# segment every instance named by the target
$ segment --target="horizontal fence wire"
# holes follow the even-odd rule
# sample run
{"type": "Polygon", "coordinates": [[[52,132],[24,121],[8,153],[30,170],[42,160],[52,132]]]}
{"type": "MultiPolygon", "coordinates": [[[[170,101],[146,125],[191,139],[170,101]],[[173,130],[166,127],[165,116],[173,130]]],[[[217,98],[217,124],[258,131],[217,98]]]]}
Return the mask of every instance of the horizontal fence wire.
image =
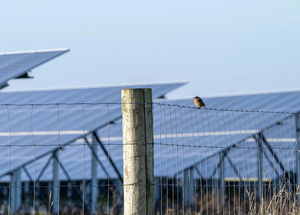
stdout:
{"type": "Polygon", "coordinates": [[[123,145],[144,144],[146,143],[123,143],[122,118],[122,103],[64,103],[42,104],[0,104],[0,191],[0,214],[123,214],[123,190],[128,186],[152,186],[154,190],[154,214],[160,215],[169,214],[197,215],[224,214],[300,214],[298,188],[300,177],[300,162],[298,141],[300,128],[299,113],[249,110],[206,109],[175,104],[176,101],[151,103],[153,110],[153,116],[154,180],[151,184],[123,184],[123,145]]]}

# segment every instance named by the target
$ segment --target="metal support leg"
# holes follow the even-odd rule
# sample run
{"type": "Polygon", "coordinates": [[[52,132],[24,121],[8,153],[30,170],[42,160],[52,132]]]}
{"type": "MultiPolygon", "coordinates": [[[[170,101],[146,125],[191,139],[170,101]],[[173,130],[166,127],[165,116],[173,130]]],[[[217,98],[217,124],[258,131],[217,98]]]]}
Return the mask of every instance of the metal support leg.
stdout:
{"type": "MultiPolygon", "coordinates": [[[[68,180],[68,182],[70,182],[71,183],[73,187],[72,188],[75,192],[75,193],[80,200],[83,201],[82,196],[82,195],[79,190],[75,185],[76,185],[74,181],[72,181],[68,173],[62,163],[60,162],[59,164],[61,169],[64,173],[68,180]]],[[[57,157],[54,156],[53,158],[57,160],[58,160],[57,157]]],[[[87,207],[86,203],[85,205],[85,209],[87,207]]]]}
{"type": "Polygon", "coordinates": [[[15,171],[11,174],[11,184],[10,188],[11,204],[11,212],[14,213],[20,208],[21,204],[21,198],[22,196],[21,189],[22,191],[21,186],[22,186],[21,181],[21,170],[19,169],[15,171]]]}
{"type": "Polygon", "coordinates": [[[94,153],[91,153],[92,160],[90,161],[92,162],[91,169],[92,167],[91,174],[91,179],[92,177],[91,184],[91,211],[93,215],[96,213],[97,202],[98,196],[98,187],[97,170],[97,160],[95,156],[97,156],[97,146],[98,144],[93,134],[92,146],[94,153]]]}
{"type": "Polygon", "coordinates": [[[225,180],[224,163],[225,153],[221,152],[220,157],[220,163],[221,161],[220,166],[220,202],[223,206],[225,202],[225,191],[226,189],[225,184],[225,180]]]}
{"type": "Polygon", "coordinates": [[[30,193],[29,195],[30,190],[29,186],[29,182],[25,182],[24,184],[24,188],[25,200],[25,205],[28,206],[29,206],[29,201],[30,193]]]}
{"type": "Polygon", "coordinates": [[[86,204],[90,206],[91,204],[91,197],[90,199],[91,195],[91,181],[87,181],[87,180],[81,185],[84,186],[84,198],[85,196],[84,200],[86,204]]]}
{"type": "MultiPolygon", "coordinates": [[[[59,190],[58,172],[59,170],[58,163],[58,159],[53,159],[53,192],[52,203],[53,201],[52,212],[53,214],[57,214],[58,212],[59,204],[58,206],[59,190]]],[[[56,151],[53,156],[57,158],[58,156],[58,151],[56,151]]]]}
{"type": "Polygon", "coordinates": [[[260,202],[262,198],[263,192],[263,142],[261,137],[259,135],[261,134],[257,134],[256,139],[258,146],[258,163],[257,161],[258,169],[258,180],[257,187],[256,192],[257,190],[256,197],[259,202],[260,202]]]}
{"type": "Polygon", "coordinates": [[[154,206],[160,198],[160,178],[155,178],[154,181],[154,206]]]}
{"type": "Polygon", "coordinates": [[[16,172],[12,172],[10,176],[10,190],[9,188],[10,196],[10,210],[13,215],[16,211],[16,205],[15,207],[16,203],[15,201],[16,199],[16,194],[15,189],[16,185],[15,180],[16,182],[16,172]]]}
{"type": "Polygon", "coordinates": [[[2,211],[8,211],[7,208],[8,204],[7,206],[7,196],[8,198],[7,191],[7,186],[1,186],[0,189],[0,193],[3,197],[0,202],[0,203],[2,206],[2,211]]]}
{"type": "MultiPolygon", "coordinates": [[[[97,156],[93,156],[97,159],[96,160],[101,167],[103,172],[108,176],[108,174],[107,170],[106,169],[103,165],[99,158],[97,156]]],[[[87,139],[86,136],[84,138],[88,146],[90,147],[92,154],[97,155],[94,151],[92,146],[87,139]]],[[[108,183],[111,184],[112,182],[109,178],[109,176],[108,178],[108,183]]],[[[123,184],[123,179],[122,182],[123,184]]]]}
{"type": "Polygon", "coordinates": [[[194,180],[194,168],[189,168],[191,169],[186,169],[184,172],[184,193],[183,191],[184,197],[184,202],[185,206],[189,206],[194,207],[194,195],[195,191],[194,180]]]}
{"type": "Polygon", "coordinates": [[[7,187],[4,187],[3,190],[3,194],[4,198],[3,203],[6,207],[8,204],[8,191],[7,187]]]}
{"type": "Polygon", "coordinates": [[[72,205],[72,186],[71,182],[68,182],[68,189],[67,194],[68,202],[68,206],[71,207],[72,205]]]}
{"type": "Polygon", "coordinates": [[[15,172],[17,173],[16,180],[16,210],[17,210],[21,207],[22,195],[22,188],[21,173],[21,169],[19,169],[15,172]]]}
{"type": "Polygon", "coordinates": [[[37,192],[35,203],[35,208],[39,208],[40,204],[40,202],[37,197],[41,197],[40,186],[39,187],[40,184],[38,180],[35,184],[36,194],[37,192]]]}
{"type": "MultiPolygon", "coordinates": [[[[295,114],[295,120],[296,136],[296,149],[297,147],[296,154],[296,183],[295,183],[297,187],[299,186],[300,182],[300,150],[300,119],[299,114],[295,114]]],[[[300,200],[300,192],[298,192],[298,196],[297,197],[299,202],[300,200]]]]}

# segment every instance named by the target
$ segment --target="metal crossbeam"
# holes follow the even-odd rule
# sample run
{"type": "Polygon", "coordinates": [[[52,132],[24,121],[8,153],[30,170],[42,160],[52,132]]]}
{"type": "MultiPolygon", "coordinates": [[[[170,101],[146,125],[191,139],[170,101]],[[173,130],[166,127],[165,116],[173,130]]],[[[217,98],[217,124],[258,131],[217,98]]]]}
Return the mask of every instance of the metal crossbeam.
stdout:
{"type": "Polygon", "coordinates": [[[267,141],[265,137],[262,132],[259,132],[257,137],[260,138],[261,138],[262,142],[265,144],[272,155],[277,163],[280,167],[283,172],[285,172],[285,168],[283,164],[282,164],[280,160],[276,154],[267,141]]]}
{"type": "Polygon", "coordinates": [[[96,159],[98,163],[101,167],[105,174],[108,176],[108,173],[100,160],[95,152],[93,148],[90,144],[85,135],[84,138],[84,139],[91,150],[93,155],[96,159]]]}
{"type": "MultiPolygon", "coordinates": [[[[256,135],[276,126],[283,121],[290,119],[292,117],[294,117],[294,115],[290,115],[274,123],[273,124],[266,127],[258,132],[259,133],[252,134],[244,138],[239,141],[236,142],[236,143],[226,147],[222,150],[214,153],[200,160],[194,164],[192,165],[197,165],[202,163],[211,158],[214,157],[222,152],[227,151],[229,152],[231,149],[235,148],[240,144],[244,142],[248,139],[253,138],[255,138],[256,135]]],[[[185,171],[188,167],[175,173],[175,175],[179,174],[185,171]]],[[[300,130],[300,121],[299,123],[299,132],[300,130]]],[[[298,112],[297,112],[296,115],[300,113],[298,112]]],[[[300,136],[300,131],[299,133],[299,138],[300,136]]],[[[300,160],[299,162],[299,167],[300,165],[300,160]]],[[[299,177],[299,182],[300,180],[300,175],[299,177]]]]}
{"type": "Polygon", "coordinates": [[[212,179],[213,177],[216,173],[219,168],[221,167],[223,160],[227,155],[228,154],[228,150],[226,151],[223,152],[223,151],[219,154],[223,154],[223,155],[220,159],[219,163],[218,164],[213,171],[212,175],[211,176],[212,179]]]}
{"type": "Polygon", "coordinates": [[[97,134],[95,133],[97,132],[93,132],[93,136],[94,135],[96,139],[103,151],[106,155],[109,160],[110,164],[111,163],[119,178],[122,182],[123,184],[123,180],[122,176],[117,168],[115,164],[108,153],[104,146],[100,140],[97,134]]]}
{"type": "MultiPolygon", "coordinates": [[[[26,162],[21,165],[16,167],[16,168],[11,169],[10,172],[12,172],[18,169],[24,167],[22,166],[26,166],[31,163],[42,158],[51,153],[52,153],[59,149],[57,148],[54,149],[41,155],[36,157],[34,161],[34,159],[30,161],[26,162]]],[[[87,133],[86,135],[91,134],[97,131],[98,130],[103,128],[110,124],[112,124],[117,120],[121,119],[122,117],[123,116],[119,116],[110,121],[99,126],[95,129],[87,133]]],[[[71,144],[75,142],[79,137],[76,137],[66,143],[61,145],[62,146],[66,146],[71,144]]],[[[1,175],[0,174],[0,178],[10,173],[8,172],[7,172],[1,175]]]]}
{"type": "Polygon", "coordinates": [[[200,178],[204,178],[203,177],[200,171],[196,165],[195,168],[195,169],[198,174],[199,174],[200,178]]]}
{"type": "Polygon", "coordinates": [[[48,160],[46,164],[44,166],[38,177],[36,181],[37,183],[39,181],[42,175],[48,166],[50,162],[53,157],[52,155],[48,160]]]}
{"type": "Polygon", "coordinates": [[[31,183],[33,181],[31,176],[25,166],[22,167],[28,177],[31,183]]]}
{"type": "Polygon", "coordinates": [[[264,151],[263,150],[264,155],[268,161],[271,167],[271,169],[272,167],[275,172],[278,178],[279,176],[279,174],[273,163],[270,159],[266,152],[264,151]]]}
{"type": "Polygon", "coordinates": [[[234,171],[238,176],[242,181],[243,179],[236,168],[234,164],[230,158],[230,157],[227,156],[227,159],[229,163],[233,169],[234,171]]]}
{"type": "MultiPolygon", "coordinates": [[[[36,186],[37,192],[38,190],[38,196],[42,198],[42,201],[46,204],[48,204],[48,202],[44,195],[38,186],[37,188],[36,186]]],[[[22,167],[28,177],[31,183],[32,181],[33,183],[33,180],[25,166],[22,167]]],[[[29,193],[31,193],[33,189],[36,189],[33,187],[32,186],[29,190],[29,193]]]]}
{"type": "MultiPolygon", "coordinates": [[[[96,152],[95,152],[93,148],[87,139],[85,135],[84,138],[87,143],[87,144],[91,150],[93,155],[94,156],[96,160],[102,168],[105,174],[108,176],[108,173],[104,167],[102,163],[98,157],[96,152]]],[[[108,178],[108,183],[110,184],[114,184],[114,182],[110,180],[112,179],[108,178]]],[[[122,182],[123,184],[123,181],[122,182]]]]}

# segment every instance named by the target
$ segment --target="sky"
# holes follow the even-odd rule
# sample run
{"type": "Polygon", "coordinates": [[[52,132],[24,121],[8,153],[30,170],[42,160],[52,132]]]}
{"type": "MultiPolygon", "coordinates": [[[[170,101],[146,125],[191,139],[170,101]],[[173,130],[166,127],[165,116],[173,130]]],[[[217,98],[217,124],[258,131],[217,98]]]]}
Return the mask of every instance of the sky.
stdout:
{"type": "Polygon", "coordinates": [[[0,0],[0,52],[6,52],[64,48],[70,48],[70,52],[34,69],[32,75],[35,79],[19,80],[12,80],[4,90],[72,87],[146,83],[160,83],[178,81],[189,81],[186,85],[168,94],[166,98],[187,98],[197,95],[202,97],[209,96],[290,90],[300,90],[300,41],[300,1],[296,0],[283,1],[279,0],[226,1],[216,0],[209,1],[189,0],[185,1],[167,0],[150,0],[104,1],[100,0],[80,1],[35,0],[19,1],[0,0]]]}

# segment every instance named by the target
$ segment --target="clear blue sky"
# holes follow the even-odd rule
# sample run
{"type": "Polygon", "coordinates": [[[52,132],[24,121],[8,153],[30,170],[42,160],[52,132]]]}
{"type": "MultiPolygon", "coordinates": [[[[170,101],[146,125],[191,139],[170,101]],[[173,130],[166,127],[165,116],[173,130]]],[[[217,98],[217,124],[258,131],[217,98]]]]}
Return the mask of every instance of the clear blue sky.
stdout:
{"type": "Polygon", "coordinates": [[[154,82],[165,82],[186,80],[190,83],[173,93],[169,94],[169,98],[182,98],[196,95],[203,96],[300,89],[300,0],[282,0],[222,1],[191,1],[159,0],[144,1],[138,0],[116,1],[74,1],[66,0],[16,1],[0,0],[0,52],[21,51],[60,48],[71,48],[70,52],[33,70],[34,80],[14,80],[9,82],[10,86],[4,90],[17,89],[50,88],[80,86],[154,82]]]}

